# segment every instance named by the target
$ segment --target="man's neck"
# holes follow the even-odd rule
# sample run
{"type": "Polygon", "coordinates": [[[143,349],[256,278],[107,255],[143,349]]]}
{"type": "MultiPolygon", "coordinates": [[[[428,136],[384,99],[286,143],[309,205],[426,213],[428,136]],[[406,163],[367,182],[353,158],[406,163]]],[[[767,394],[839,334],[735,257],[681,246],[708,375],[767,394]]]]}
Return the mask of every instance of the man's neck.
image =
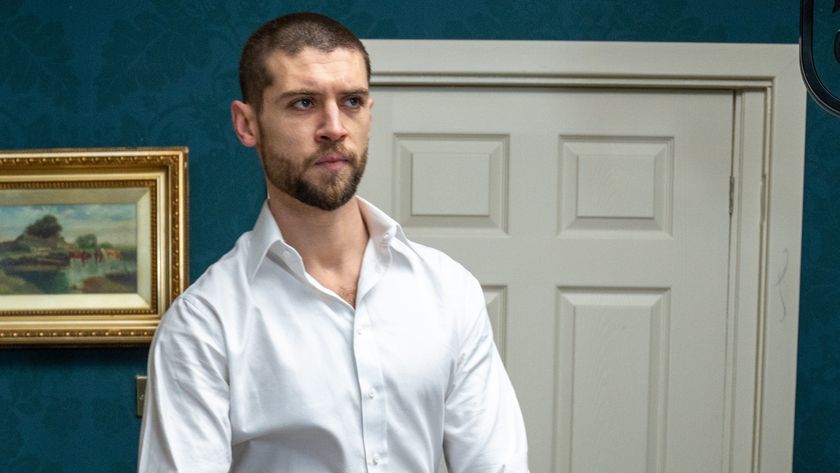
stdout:
{"type": "Polygon", "coordinates": [[[270,197],[269,208],[287,244],[295,248],[302,257],[306,271],[323,285],[337,293],[351,305],[355,305],[355,293],[364,253],[369,236],[359,205],[359,201],[355,197],[337,209],[331,211],[327,211],[304,204],[281,192],[275,191],[270,197]]]}

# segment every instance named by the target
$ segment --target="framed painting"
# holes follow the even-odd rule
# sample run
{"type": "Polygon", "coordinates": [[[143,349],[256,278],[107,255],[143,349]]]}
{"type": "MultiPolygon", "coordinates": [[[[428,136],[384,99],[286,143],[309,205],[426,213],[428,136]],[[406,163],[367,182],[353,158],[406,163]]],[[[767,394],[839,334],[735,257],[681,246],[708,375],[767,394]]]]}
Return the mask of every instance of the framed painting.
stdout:
{"type": "Polygon", "coordinates": [[[0,346],[42,345],[143,344],[150,341],[162,315],[187,284],[187,148],[120,148],[116,149],[73,149],[0,151],[0,346]]]}

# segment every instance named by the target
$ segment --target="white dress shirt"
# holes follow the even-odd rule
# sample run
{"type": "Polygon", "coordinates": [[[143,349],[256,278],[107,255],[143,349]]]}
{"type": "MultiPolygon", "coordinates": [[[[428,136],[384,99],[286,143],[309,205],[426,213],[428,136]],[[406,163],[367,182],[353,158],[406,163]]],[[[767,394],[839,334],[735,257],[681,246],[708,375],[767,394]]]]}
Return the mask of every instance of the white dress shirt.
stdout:
{"type": "Polygon", "coordinates": [[[397,223],[364,200],[359,200],[370,237],[363,258],[355,308],[306,273],[300,254],[285,242],[266,204],[253,230],[242,235],[233,249],[205,272],[168,310],[155,336],[149,355],[147,397],[140,442],[139,472],[346,473],[362,472],[435,473],[444,454],[450,473],[527,473],[527,442],[519,405],[495,346],[481,288],[471,273],[439,251],[408,241],[397,223]]]}

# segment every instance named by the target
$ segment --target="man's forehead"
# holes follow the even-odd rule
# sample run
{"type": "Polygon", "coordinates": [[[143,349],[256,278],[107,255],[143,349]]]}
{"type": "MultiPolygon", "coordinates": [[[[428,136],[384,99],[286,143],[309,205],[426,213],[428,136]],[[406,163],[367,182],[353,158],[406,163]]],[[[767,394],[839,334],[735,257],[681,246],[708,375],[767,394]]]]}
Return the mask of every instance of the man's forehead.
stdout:
{"type": "Polygon", "coordinates": [[[268,69],[285,75],[292,74],[306,74],[314,70],[322,70],[341,71],[353,73],[360,72],[366,76],[366,68],[363,55],[358,50],[342,47],[327,51],[311,47],[306,47],[296,53],[290,54],[282,50],[274,51],[267,56],[266,63],[268,69]]]}

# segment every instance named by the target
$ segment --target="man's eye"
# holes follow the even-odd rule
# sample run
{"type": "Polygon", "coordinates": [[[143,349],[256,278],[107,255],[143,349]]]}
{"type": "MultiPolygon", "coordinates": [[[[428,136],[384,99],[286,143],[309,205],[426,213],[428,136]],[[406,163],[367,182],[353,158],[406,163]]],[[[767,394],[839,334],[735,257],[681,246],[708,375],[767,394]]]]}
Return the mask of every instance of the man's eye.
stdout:
{"type": "Polygon", "coordinates": [[[305,110],[311,108],[313,105],[313,101],[310,99],[305,98],[303,99],[299,99],[292,103],[292,107],[299,110],[305,110]]]}
{"type": "Polygon", "coordinates": [[[353,96],[354,97],[350,97],[345,100],[345,105],[348,107],[353,108],[357,108],[363,105],[363,101],[361,97],[353,96]]]}

